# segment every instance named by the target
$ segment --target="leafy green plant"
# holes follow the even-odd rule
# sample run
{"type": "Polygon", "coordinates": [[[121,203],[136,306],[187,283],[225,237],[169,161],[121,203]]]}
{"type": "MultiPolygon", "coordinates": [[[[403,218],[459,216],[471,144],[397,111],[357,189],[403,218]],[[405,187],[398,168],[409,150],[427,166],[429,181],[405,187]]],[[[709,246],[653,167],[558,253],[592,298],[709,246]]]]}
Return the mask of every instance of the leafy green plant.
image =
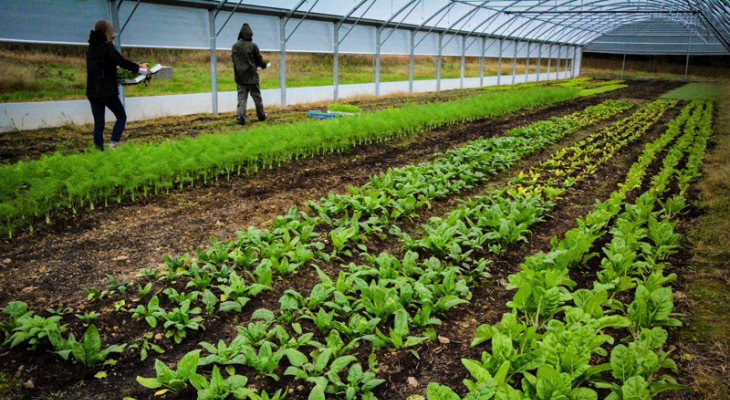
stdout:
{"type": "Polygon", "coordinates": [[[163,289],[163,293],[167,295],[170,302],[174,304],[180,304],[185,301],[193,302],[197,300],[197,299],[200,294],[201,293],[197,291],[193,291],[188,293],[182,292],[184,293],[178,293],[176,289],[172,288],[168,288],[164,290],[163,289]]]}
{"type": "Polygon", "coordinates": [[[152,283],[148,282],[144,287],[140,285],[138,285],[138,299],[144,299],[149,296],[152,290],[152,283]]]}
{"type": "Polygon", "coordinates": [[[224,400],[230,398],[230,396],[240,399],[250,398],[254,391],[246,387],[248,380],[246,377],[239,375],[232,375],[224,380],[217,366],[214,366],[211,375],[210,381],[201,375],[193,375],[189,381],[197,391],[198,400],[224,400]]]}
{"type": "Polygon", "coordinates": [[[89,312],[87,312],[83,314],[76,314],[75,316],[80,320],[81,320],[85,327],[92,323],[95,319],[99,317],[99,316],[100,315],[93,311],[89,312]]]}
{"type": "Polygon", "coordinates": [[[682,322],[672,317],[678,315],[672,313],[673,307],[673,296],[671,288],[667,287],[656,288],[651,290],[644,285],[638,285],[636,289],[634,300],[628,307],[627,312],[628,316],[632,323],[632,329],[634,333],[638,333],[642,328],[665,327],[675,327],[682,326],[682,322]]]}
{"type": "Polygon", "coordinates": [[[106,361],[107,357],[112,353],[122,353],[127,344],[117,345],[112,345],[103,350],[101,347],[101,341],[99,333],[95,325],[91,324],[82,337],[80,342],[76,341],[74,335],[70,334],[68,339],[63,339],[59,331],[53,331],[49,336],[51,342],[56,350],[55,353],[62,357],[64,360],[68,360],[69,356],[73,356],[74,360],[88,367],[93,366],[106,361]]]}
{"type": "Polygon", "coordinates": [[[152,378],[137,377],[137,382],[143,386],[152,389],[164,388],[154,394],[161,395],[170,391],[174,393],[179,393],[187,388],[192,379],[196,379],[199,359],[199,350],[195,350],[186,354],[177,364],[177,369],[173,370],[158,359],[155,362],[156,377],[152,378]]]}
{"type": "Polygon", "coordinates": [[[245,358],[245,365],[249,366],[255,369],[259,375],[266,376],[278,381],[280,377],[273,372],[278,368],[282,358],[286,357],[291,365],[295,367],[299,367],[307,361],[307,357],[299,351],[293,348],[281,348],[274,350],[274,345],[268,341],[263,343],[257,352],[253,347],[248,346],[244,346],[242,353],[245,358]]]}
{"type": "Polygon", "coordinates": [[[4,333],[6,339],[14,329],[18,326],[17,321],[19,318],[29,313],[32,315],[32,311],[28,311],[28,307],[26,303],[21,301],[14,301],[9,303],[3,310],[3,317],[8,320],[0,323],[0,330],[4,333]]]}
{"type": "Polygon", "coordinates": [[[174,308],[171,312],[163,314],[161,311],[158,315],[158,317],[164,320],[164,328],[167,330],[164,337],[173,338],[175,342],[179,344],[187,335],[187,330],[193,330],[204,329],[204,326],[199,323],[203,321],[202,317],[192,317],[190,316],[200,314],[201,310],[199,307],[191,308],[190,301],[186,300],[181,303],[179,307],[174,308]]]}
{"type": "Polygon", "coordinates": [[[159,354],[164,353],[164,350],[159,346],[149,341],[153,339],[153,332],[146,332],[142,338],[136,340],[134,344],[127,347],[130,349],[140,349],[140,360],[144,361],[148,356],[151,350],[159,354]]]}
{"type": "Polygon", "coordinates": [[[211,354],[199,360],[199,365],[219,364],[220,365],[233,365],[237,364],[242,365],[246,365],[246,357],[243,355],[244,347],[251,347],[251,344],[248,338],[239,334],[228,345],[221,339],[216,346],[206,342],[202,342],[199,344],[211,354]]]}
{"type": "MultiPolygon", "coordinates": [[[[14,319],[12,323],[14,327],[2,345],[9,345],[13,348],[27,341],[31,348],[34,349],[43,344],[48,343],[50,336],[55,334],[59,335],[66,330],[66,326],[59,323],[61,316],[53,316],[48,318],[44,318],[30,311],[14,319]]],[[[19,309],[14,311],[20,311],[20,306],[19,309]]]]}
{"type": "Polygon", "coordinates": [[[86,292],[87,296],[87,300],[91,301],[96,300],[100,300],[106,297],[109,293],[107,290],[100,291],[94,288],[85,288],[84,291],[86,292]]]}
{"type": "Polygon", "coordinates": [[[327,380],[331,380],[350,364],[356,361],[356,357],[349,355],[334,358],[332,349],[326,348],[320,351],[313,352],[311,362],[306,362],[298,366],[289,366],[284,374],[293,376],[297,379],[320,386],[324,386],[325,391],[328,384],[327,380]]]}
{"type": "Polygon", "coordinates": [[[384,335],[377,327],[375,335],[372,334],[363,336],[363,340],[371,341],[374,350],[376,350],[388,347],[397,350],[406,349],[417,358],[421,359],[418,352],[412,348],[427,340],[427,337],[421,337],[409,336],[410,330],[408,327],[408,321],[409,317],[405,309],[401,308],[395,314],[394,328],[389,329],[389,336],[384,335]]]}
{"type": "Polygon", "coordinates": [[[129,282],[123,279],[119,280],[112,275],[108,274],[106,275],[108,282],[106,290],[109,294],[113,293],[117,293],[124,294],[127,288],[130,284],[129,282]]]}
{"type": "Polygon", "coordinates": [[[128,311],[133,314],[132,318],[137,319],[144,318],[147,323],[153,328],[156,328],[158,324],[158,318],[162,319],[166,314],[164,310],[159,306],[159,299],[157,296],[153,296],[148,303],[146,307],[142,304],[138,305],[135,309],[128,311]]]}
{"type": "Polygon", "coordinates": [[[55,315],[63,317],[64,315],[73,313],[73,310],[69,307],[60,306],[55,309],[51,308],[46,309],[47,312],[52,315],[55,315]]]}
{"type": "Polygon", "coordinates": [[[611,390],[611,394],[606,399],[617,400],[637,398],[652,398],[657,394],[667,390],[680,390],[688,388],[677,384],[676,380],[666,375],[659,376],[658,372],[662,369],[669,369],[677,374],[677,365],[668,357],[670,352],[664,352],[660,350],[666,341],[668,334],[664,329],[658,327],[651,329],[642,329],[639,336],[639,340],[630,342],[627,346],[620,344],[612,350],[609,364],[598,368],[609,368],[612,375],[618,383],[597,382],[597,387],[611,390]]]}

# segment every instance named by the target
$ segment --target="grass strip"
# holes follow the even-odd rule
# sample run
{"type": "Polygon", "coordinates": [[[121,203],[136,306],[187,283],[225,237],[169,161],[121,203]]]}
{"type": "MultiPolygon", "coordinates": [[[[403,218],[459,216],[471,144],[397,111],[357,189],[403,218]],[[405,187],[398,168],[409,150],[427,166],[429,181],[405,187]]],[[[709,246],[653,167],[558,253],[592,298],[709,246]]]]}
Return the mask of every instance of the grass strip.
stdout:
{"type": "Polygon", "coordinates": [[[715,84],[701,83],[690,83],[664,94],[661,98],[682,100],[686,101],[699,100],[719,100],[721,93],[721,87],[715,84]]]}
{"type": "Polygon", "coordinates": [[[155,145],[124,146],[113,152],[94,152],[65,156],[58,154],[43,157],[39,160],[0,167],[0,220],[3,224],[2,229],[10,238],[17,228],[30,227],[43,217],[48,223],[56,210],[71,210],[75,212],[84,207],[91,209],[110,200],[135,199],[150,192],[168,191],[173,188],[232,174],[252,173],[261,168],[270,168],[298,158],[340,151],[359,145],[378,142],[449,124],[462,123],[571,99],[577,97],[577,90],[563,88],[536,88],[494,96],[490,94],[447,103],[416,105],[333,121],[309,121],[286,126],[266,126],[254,128],[243,134],[213,134],[155,145]]]}
{"type": "Polygon", "coordinates": [[[622,84],[610,84],[612,85],[607,85],[594,88],[585,89],[581,90],[580,95],[581,97],[585,97],[608,92],[628,87],[628,85],[622,84]]]}

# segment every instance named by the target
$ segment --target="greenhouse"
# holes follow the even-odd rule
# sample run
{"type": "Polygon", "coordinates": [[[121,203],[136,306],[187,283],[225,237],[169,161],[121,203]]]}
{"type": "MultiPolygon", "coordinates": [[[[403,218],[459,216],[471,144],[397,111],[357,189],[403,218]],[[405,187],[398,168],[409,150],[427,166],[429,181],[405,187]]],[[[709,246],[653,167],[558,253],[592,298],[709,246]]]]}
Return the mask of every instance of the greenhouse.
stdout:
{"type": "Polygon", "coordinates": [[[730,358],[730,185],[730,0],[1,0],[0,10],[0,259],[0,398],[16,399],[487,400],[549,400],[728,399],[730,358]]]}

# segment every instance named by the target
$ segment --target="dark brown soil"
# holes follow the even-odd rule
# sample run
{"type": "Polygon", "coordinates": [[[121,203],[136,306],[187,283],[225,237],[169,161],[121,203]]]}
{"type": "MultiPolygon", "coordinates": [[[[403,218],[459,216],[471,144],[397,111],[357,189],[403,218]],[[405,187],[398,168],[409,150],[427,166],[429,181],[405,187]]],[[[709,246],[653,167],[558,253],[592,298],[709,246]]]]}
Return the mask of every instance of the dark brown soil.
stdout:
{"type": "MultiPolygon", "coordinates": [[[[330,192],[343,193],[348,186],[361,186],[373,175],[388,169],[426,161],[434,154],[456,147],[476,138],[498,135],[510,128],[555,116],[565,115],[609,98],[627,98],[646,103],[680,84],[670,82],[629,82],[630,87],[601,97],[578,100],[555,106],[428,132],[402,141],[355,148],[347,153],[305,160],[247,177],[239,177],[173,193],[169,196],[151,197],[139,202],[106,208],[64,219],[0,244],[0,305],[16,299],[24,301],[35,311],[47,317],[46,308],[71,307],[76,313],[93,310],[103,315],[96,321],[104,344],[131,343],[146,332],[146,323],[131,320],[128,314],[113,312],[112,306],[117,297],[89,303],[83,288],[105,288],[107,273],[119,279],[134,279],[140,268],[154,268],[161,264],[165,254],[178,255],[206,247],[212,235],[223,241],[235,237],[235,232],[254,226],[262,227],[275,216],[286,213],[292,205],[304,209],[306,201],[319,199],[330,192]]],[[[460,365],[460,358],[478,358],[482,350],[469,348],[475,327],[483,323],[496,323],[505,309],[505,303],[510,296],[501,285],[505,277],[516,269],[525,256],[547,248],[550,238],[572,228],[575,218],[586,213],[597,199],[604,199],[616,186],[641,149],[642,141],[625,149],[591,179],[578,184],[557,206],[550,221],[536,226],[529,243],[513,246],[492,268],[493,278],[474,290],[472,303],[455,308],[437,332],[450,340],[449,344],[428,344],[420,348],[421,361],[406,353],[379,354],[380,375],[389,381],[376,391],[379,399],[401,399],[407,394],[424,393],[427,382],[441,382],[457,388],[467,372],[460,365]],[[413,389],[407,382],[412,376],[422,385],[413,389]]],[[[104,380],[92,378],[99,369],[89,369],[66,362],[47,352],[2,348],[0,372],[24,382],[32,381],[33,389],[13,389],[14,398],[47,397],[60,391],[68,398],[151,398],[151,392],[134,382],[137,375],[153,376],[153,356],[144,362],[139,361],[138,353],[126,352],[104,380]]],[[[248,312],[236,318],[206,319],[204,332],[193,332],[179,347],[163,341],[166,352],[158,358],[171,365],[202,341],[214,343],[220,338],[228,340],[235,335],[236,320],[246,322],[251,311],[261,307],[277,308],[282,291],[294,287],[301,291],[314,284],[316,275],[309,269],[275,284],[273,292],[262,295],[247,306],[248,312]]],[[[165,132],[173,132],[168,138],[191,136],[227,123],[223,117],[184,117],[178,125],[166,120],[158,126],[150,122],[129,129],[128,135],[163,137],[165,132]]],[[[292,381],[288,377],[277,383],[267,379],[255,380],[258,386],[283,388],[292,381]]],[[[71,314],[63,320],[78,337],[85,329],[71,314]]],[[[437,203],[431,213],[442,212],[450,207],[448,200],[437,203]]],[[[399,103],[388,98],[389,103],[373,101],[371,107],[380,108],[399,103]]],[[[542,152],[523,162],[537,163],[547,154],[542,152]]],[[[365,366],[369,346],[363,345],[360,354],[365,366]]],[[[272,112],[271,120],[291,120],[282,115],[272,112]]],[[[291,398],[307,398],[293,387],[291,398]]],[[[40,148],[29,157],[36,157],[51,149],[40,148]]],[[[388,244],[375,245],[373,252],[388,249],[388,244]]],[[[656,129],[642,140],[647,140],[658,133],[656,129]]],[[[195,397],[191,391],[178,398],[195,397]]],[[[438,95],[422,101],[439,101],[438,95]]]]}

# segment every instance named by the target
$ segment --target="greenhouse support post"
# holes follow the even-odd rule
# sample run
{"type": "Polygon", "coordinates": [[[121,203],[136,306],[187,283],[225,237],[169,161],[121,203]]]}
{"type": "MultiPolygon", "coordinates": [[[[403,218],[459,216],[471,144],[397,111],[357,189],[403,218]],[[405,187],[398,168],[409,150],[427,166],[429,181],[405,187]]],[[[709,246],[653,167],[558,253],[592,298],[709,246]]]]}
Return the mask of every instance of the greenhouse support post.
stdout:
{"type": "Polygon", "coordinates": [[[209,21],[210,60],[211,66],[211,81],[212,103],[212,112],[214,116],[218,116],[218,97],[217,74],[216,38],[215,20],[216,16],[216,11],[212,9],[208,11],[209,21]]]}
{"type": "Polygon", "coordinates": [[[436,72],[437,88],[437,92],[441,92],[441,83],[442,53],[443,33],[439,33],[438,40],[438,44],[437,65],[436,72]]]}
{"type": "Polygon", "coordinates": [[[577,56],[577,46],[574,46],[573,59],[571,66],[571,78],[575,78],[575,68],[577,56]]]}
{"type": "Polygon", "coordinates": [[[555,79],[558,80],[560,79],[560,70],[561,64],[562,58],[561,60],[562,54],[562,45],[558,45],[556,61],[555,79]]]}
{"type": "Polygon", "coordinates": [[[538,49],[537,66],[536,64],[537,71],[536,69],[537,77],[537,82],[540,82],[541,63],[542,61],[542,50],[543,44],[539,42],[538,49]]]}
{"type": "Polygon", "coordinates": [[[375,60],[375,93],[376,97],[380,97],[380,69],[381,63],[380,59],[381,45],[381,39],[382,27],[378,27],[376,30],[376,37],[375,56],[374,54],[375,60]]]}
{"type": "Polygon", "coordinates": [[[512,72],[511,70],[512,77],[511,84],[513,85],[515,84],[516,72],[517,51],[517,47],[519,43],[519,41],[514,41],[513,44],[514,48],[512,62],[512,72]]]}
{"type": "Polygon", "coordinates": [[[500,39],[499,44],[499,54],[498,61],[497,82],[497,86],[500,86],[501,84],[502,61],[503,43],[503,39],[500,39]]]}
{"type": "Polygon", "coordinates": [[[624,78],[625,71],[626,59],[626,55],[624,52],[623,57],[622,67],[620,79],[623,80],[624,78]]]}
{"type": "Polygon", "coordinates": [[[691,45],[691,36],[689,36],[688,39],[688,45],[687,49],[686,62],[684,78],[685,82],[688,78],[688,72],[690,55],[691,45]]]}
{"type": "Polygon", "coordinates": [[[530,57],[530,48],[531,42],[528,41],[527,44],[526,65],[525,78],[525,82],[528,82],[529,75],[530,57]]]}
{"type": "Polygon", "coordinates": [[[341,24],[336,22],[334,25],[333,44],[334,42],[333,67],[333,77],[334,101],[337,102],[339,98],[339,93],[338,95],[339,87],[339,31],[341,24]]]}
{"type": "Polygon", "coordinates": [[[549,82],[550,78],[550,74],[552,57],[552,44],[550,44],[548,48],[548,54],[547,73],[547,79],[549,82]]]}
{"type": "Polygon", "coordinates": [[[479,65],[480,82],[479,86],[482,87],[484,86],[484,80],[485,58],[485,52],[486,38],[482,36],[482,43],[480,55],[480,67],[479,65]]]}
{"type": "Polygon", "coordinates": [[[581,51],[581,57],[579,66],[578,71],[578,76],[581,76],[582,74],[582,62],[583,52],[583,48],[581,51]]]}
{"type": "Polygon", "coordinates": [[[465,63],[466,41],[466,36],[463,36],[462,41],[462,52],[461,56],[460,75],[460,89],[464,88],[465,67],[465,63]]]}
{"type": "Polygon", "coordinates": [[[280,52],[279,73],[281,96],[281,106],[284,107],[286,106],[286,31],[285,26],[286,28],[287,17],[280,17],[280,52]]]}
{"type": "Polygon", "coordinates": [[[413,93],[414,77],[414,60],[415,44],[415,40],[416,30],[412,30],[410,36],[410,43],[409,66],[409,93],[413,93]]]}

